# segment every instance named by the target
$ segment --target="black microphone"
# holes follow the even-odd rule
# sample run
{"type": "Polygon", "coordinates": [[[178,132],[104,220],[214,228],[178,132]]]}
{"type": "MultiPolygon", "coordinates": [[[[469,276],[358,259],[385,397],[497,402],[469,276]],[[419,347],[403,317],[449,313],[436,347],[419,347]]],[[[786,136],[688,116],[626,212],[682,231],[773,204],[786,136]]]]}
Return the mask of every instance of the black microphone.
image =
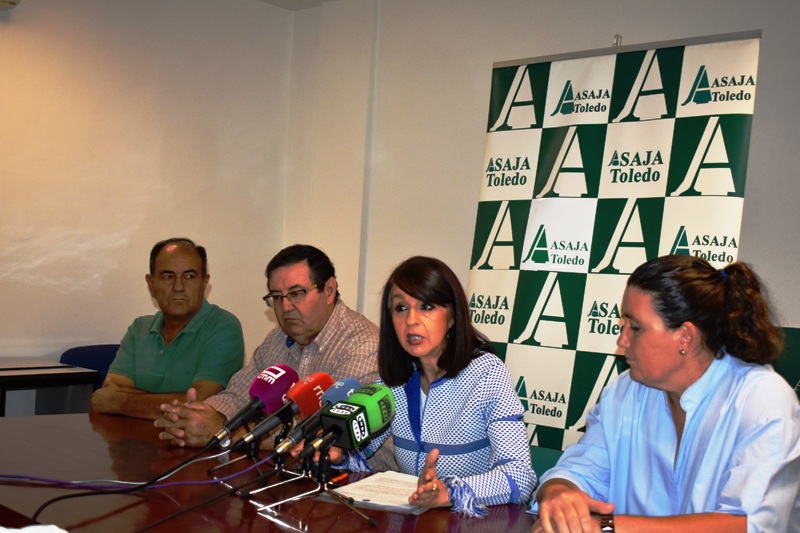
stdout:
{"type": "Polygon", "coordinates": [[[299,377],[296,371],[287,365],[279,364],[266,368],[255,378],[250,387],[249,394],[252,400],[229,420],[222,427],[209,441],[206,445],[206,450],[216,446],[228,439],[233,432],[252,421],[266,414],[274,412],[283,405],[284,397],[292,385],[298,381],[299,377]]]}
{"type": "Polygon", "coordinates": [[[325,391],[322,397],[321,407],[313,414],[307,417],[283,440],[276,446],[275,451],[278,455],[285,453],[294,446],[303,440],[317,433],[322,427],[322,423],[320,417],[321,413],[329,406],[340,401],[344,401],[357,389],[361,387],[360,383],[357,379],[351,378],[347,378],[338,381],[325,391]]]}
{"type": "Polygon", "coordinates": [[[231,447],[231,451],[236,451],[261,438],[280,424],[284,424],[292,420],[295,415],[299,413],[306,415],[312,414],[320,405],[320,399],[324,393],[333,383],[333,379],[326,372],[316,372],[297,382],[287,391],[284,405],[275,411],[273,415],[267,418],[248,431],[246,435],[231,447]]]}
{"type": "Polygon", "coordinates": [[[379,432],[389,425],[395,411],[395,401],[390,388],[383,385],[373,384],[360,388],[349,397],[347,402],[338,402],[328,407],[320,414],[323,430],[323,434],[307,444],[299,456],[303,459],[311,458],[317,451],[334,445],[344,449],[353,449],[358,448],[367,443],[371,436],[379,432]]]}

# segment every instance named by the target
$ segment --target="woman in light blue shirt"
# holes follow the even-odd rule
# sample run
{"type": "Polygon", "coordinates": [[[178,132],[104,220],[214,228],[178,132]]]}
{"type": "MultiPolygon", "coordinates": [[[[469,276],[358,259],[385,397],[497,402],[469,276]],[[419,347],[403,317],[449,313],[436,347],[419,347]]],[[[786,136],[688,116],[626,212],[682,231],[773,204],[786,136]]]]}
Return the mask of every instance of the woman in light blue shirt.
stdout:
{"type": "Polygon", "coordinates": [[[580,442],[568,448],[557,465],[543,476],[531,510],[540,515],[532,531],[598,531],[632,531],[786,532],[800,530],[800,407],[793,389],[768,365],[780,356],[783,341],[758,278],[746,264],[736,262],[718,271],[702,259],[688,256],[664,256],[643,264],[630,276],[622,301],[623,328],[617,341],[630,367],[602,393],[601,400],[588,416],[586,432],[580,442]]]}

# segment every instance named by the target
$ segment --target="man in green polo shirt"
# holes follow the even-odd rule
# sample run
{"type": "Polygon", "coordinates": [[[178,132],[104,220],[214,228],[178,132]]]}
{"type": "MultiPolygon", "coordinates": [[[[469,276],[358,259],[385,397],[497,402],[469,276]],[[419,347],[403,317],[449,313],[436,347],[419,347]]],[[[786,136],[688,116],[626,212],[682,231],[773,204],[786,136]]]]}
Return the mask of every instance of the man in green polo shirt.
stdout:
{"type": "Polygon", "coordinates": [[[185,391],[191,387],[197,390],[198,399],[204,399],[223,390],[231,376],[242,367],[244,359],[244,344],[241,324],[233,314],[207,302],[204,297],[208,279],[206,249],[185,238],[170,238],[155,244],[150,255],[150,271],[145,278],[151,295],[158,304],[160,312],[135,319],[123,339],[102,388],[94,393],[91,400],[92,411],[156,420],[161,414],[160,405],[174,400],[185,401],[185,391]]]}

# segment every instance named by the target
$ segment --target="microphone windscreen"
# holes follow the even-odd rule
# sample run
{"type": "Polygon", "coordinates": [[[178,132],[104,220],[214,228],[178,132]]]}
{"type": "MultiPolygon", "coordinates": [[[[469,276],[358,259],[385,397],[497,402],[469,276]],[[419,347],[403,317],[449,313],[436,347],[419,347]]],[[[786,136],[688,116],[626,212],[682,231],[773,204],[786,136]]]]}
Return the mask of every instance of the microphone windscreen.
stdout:
{"type": "Polygon", "coordinates": [[[333,380],[331,376],[324,372],[315,372],[296,383],[287,393],[287,399],[293,401],[302,416],[307,417],[312,415],[321,408],[323,394],[333,385],[333,380]]]}
{"type": "Polygon", "coordinates": [[[384,385],[376,384],[372,384],[361,387],[357,390],[349,397],[347,401],[352,404],[363,406],[366,412],[368,426],[371,435],[381,431],[389,425],[395,413],[395,402],[393,394],[390,388],[384,385]]]}
{"type": "Polygon", "coordinates": [[[322,397],[322,403],[335,403],[346,400],[354,392],[361,387],[360,381],[354,378],[345,378],[339,381],[338,381],[325,391],[322,397]]]}
{"type": "Polygon", "coordinates": [[[287,365],[279,364],[267,368],[260,373],[252,383],[249,390],[250,397],[259,398],[264,404],[263,413],[267,415],[274,412],[284,404],[286,395],[288,391],[299,379],[297,372],[287,365]]]}

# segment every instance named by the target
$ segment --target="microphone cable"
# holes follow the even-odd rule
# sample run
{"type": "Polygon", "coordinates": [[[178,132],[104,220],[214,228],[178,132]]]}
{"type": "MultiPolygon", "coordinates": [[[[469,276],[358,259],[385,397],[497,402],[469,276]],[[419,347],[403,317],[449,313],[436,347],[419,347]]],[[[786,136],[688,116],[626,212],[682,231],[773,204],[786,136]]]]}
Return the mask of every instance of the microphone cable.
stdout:
{"type": "MultiPolygon", "coordinates": [[[[268,477],[279,471],[274,470],[240,485],[231,487],[223,492],[210,498],[187,507],[183,507],[177,511],[162,518],[135,531],[134,533],[139,533],[149,530],[189,511],[194,510],[236,493],[250,486],[264,481],[264,478],[268,477]]],[[[236,475],[241,474],[263,463],[275,458],[276,454],[272,453],[266,458],[238,473],[236,475]]],[[[301,461],[297,458],[292,458],[295,459],[285,466],[293,467],[301,461]]],[[[230,478],[221,478],[219,481],[230,478]]]]}
{"type": "Polygon", "coordinates": [[[167,478],[197,459],[208,450],[204,448],[199,451],[188,459],[184,461],[164,474],[158,476],[142,484],[119,489],[101,490],[94,490],[83,492],[63,495],[52,498],[46,501],[37,508],[31,518],[31,524],[36,524],[39,516],[47,507],[57,502],[73,498],[86,496],[116,494],[127,494],[144,489],[154,484],[163,479],[167,478]]]}
{"type": "MultiPolygon", "coordinates": [[[[130,481],[110,479],[80,480],[68,480],[38,477],[34,476],[15,474],[4,474],[0,473],[0,480],[23,481],[44,485],[56,485],[75,488],[86,488],[96,490],[113,490],[121,486],[142,486],[147,482],[141,481],[130,481]]],[[[176,467],[169,475],[161,475],[158,481],[166,479],[180,470],[196,462],[215,459],[230,453],[226,450],[213,455],[194,459],[176,467]]],[[[159,488],[162,485],[152,485],[159,488]]]]}

